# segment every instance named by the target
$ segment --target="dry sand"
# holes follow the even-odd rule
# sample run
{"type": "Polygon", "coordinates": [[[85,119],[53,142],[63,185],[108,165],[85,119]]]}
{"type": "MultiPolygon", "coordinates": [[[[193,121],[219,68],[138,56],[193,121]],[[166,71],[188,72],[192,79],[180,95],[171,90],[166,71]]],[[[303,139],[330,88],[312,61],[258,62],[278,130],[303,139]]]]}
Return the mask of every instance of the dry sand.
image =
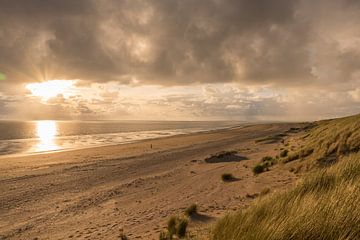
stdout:
{"type": "Polygon", "coordinates": [[[129,239],[158,239],[159,231],[165,227],[167,219],[173,215],[181,215],[186,207],[196,202],[201,215],[190,221],[190,229],[194,231],[206,227],[217,218],[249,204],[254,196],[266,188],[275,189],[286,187],[296,179],[295,175],[279,164],[267,172],[254,176],[251,169],[264,155],[278,155],[280,142],[266,143],[255,143],[256,139],[284,132],[297,124],[263,124],[234,129],[170,137],[123,145],[101,147],[28,156],[0,158],[0,239],[118,239],[122,229],[129,239]],[[238,153],[227,159],[221,159],[216,163],[205,163],[204,159],[215,153],[233,150],[238,153]],[[238,178],[235,182],[222,182],[221,174],[226,172],[231,173],[238,178]]]}

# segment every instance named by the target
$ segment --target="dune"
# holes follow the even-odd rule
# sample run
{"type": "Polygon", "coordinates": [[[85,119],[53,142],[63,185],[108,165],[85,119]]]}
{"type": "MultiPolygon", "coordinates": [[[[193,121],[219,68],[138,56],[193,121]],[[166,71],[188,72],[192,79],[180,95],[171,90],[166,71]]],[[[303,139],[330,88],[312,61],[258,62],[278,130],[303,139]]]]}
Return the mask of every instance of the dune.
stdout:
{"type": "Polygon", "coordinates": [[[311,129],[301,134],[288,138],[283,147],[289,149],[280,160],[284,166],[288,166],[290,171],[303,175],[295,185],[290,188],[270,194],[258,200],[248,208],[226,216],[217,222],[211,233],[204,237],[215,240],[226,240],[231,239],[235,240],[262,239],[266,240],[285,239],[299,240],[304,239],[360,239],[360,209],[358,205],[360,198],[359,184],[360,174],[360,114],[344,118],[315,122],[311,129]]]}

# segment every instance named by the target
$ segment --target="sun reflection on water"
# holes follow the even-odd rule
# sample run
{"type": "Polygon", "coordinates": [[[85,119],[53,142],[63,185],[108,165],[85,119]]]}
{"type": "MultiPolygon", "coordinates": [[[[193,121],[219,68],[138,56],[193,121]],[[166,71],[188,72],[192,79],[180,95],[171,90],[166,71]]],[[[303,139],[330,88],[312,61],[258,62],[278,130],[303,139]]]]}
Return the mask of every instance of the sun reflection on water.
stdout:
{"type": "Polygon", "coordinates": [[[50,121],[37,121],[36,124],[36,129],[37,135],[39,139],[39,142],[36,147],[36,151],[40,152],[41,151],[50,151],[59,149],[59,147],[55,142],[55,138],[58,132],[56,121],[52,121],[48,120],[50,121]]]}

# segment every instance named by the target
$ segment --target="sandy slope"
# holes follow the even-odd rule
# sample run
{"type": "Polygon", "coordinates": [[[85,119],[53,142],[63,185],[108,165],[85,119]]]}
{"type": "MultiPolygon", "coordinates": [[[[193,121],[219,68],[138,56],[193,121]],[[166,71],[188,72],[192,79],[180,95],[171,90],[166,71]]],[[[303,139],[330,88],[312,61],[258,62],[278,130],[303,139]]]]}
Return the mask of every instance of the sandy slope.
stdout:
{"type": "Polygon", "coordinates": [[[198,203],[201,216],[191,221],[191,226],[193,230],[216,218],[246,205],[253,199],[248,196],[259,192],[265,188],[276,188],[283,187],[292,182],[297,177],[279,165],[267,172],[254,177],[250,168],[263,156],[269,154],[275,155],[279,143],[266,144],[262,143],[255,143],[255,139],[286,131],[297,124],[268,124],[244,127],[240,129],[224,130],[209,133],[193,134],[146,141],[137,143],[21,157],[0,158],[0,239],[117,239],[122,229],[130,239],[158,239],[158,232],[163,228],[168,217],[172,215],[181,214],[186,207],[193,203],[198,203]],[[210,155],[224,150],[237,150],[237,156],[233,156],[232,162],[206,163],[203,160],[210,155]],[[223,172],[230,172],[240,179],[227,183],[222,182],[220,177],[223,172]],[[242,157],[249,158],[244,161],[242,157]]]}

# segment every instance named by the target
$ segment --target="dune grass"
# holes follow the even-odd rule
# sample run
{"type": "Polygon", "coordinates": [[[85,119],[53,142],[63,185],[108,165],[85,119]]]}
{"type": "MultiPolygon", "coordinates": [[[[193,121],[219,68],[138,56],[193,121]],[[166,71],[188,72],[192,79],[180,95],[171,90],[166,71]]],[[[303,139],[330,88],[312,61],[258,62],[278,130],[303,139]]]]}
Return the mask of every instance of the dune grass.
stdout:
{"type": "Polygon", "coordinates": [[[161,231],[159,235],[159,240],[169,240],[174,239],[174,234],[176,237],[175,239],[182,239],[186,237],[186,233],[188,225],[188,219],[186,218],[179,217],[175,216],[171,216],[173,217],[170,217],[167,223],[167,230],[165,231],[161,231]]]}
{"type": "Polygon", "coordinates": [[[309,157],[308,160],[318,164],[325,163],[330,156],[336,157],[359,151],[360,149],[360,115],[347,117],[338,119],[328,120],[317,122],[315,127],[302,136],[300,140],[302,142],[301,147],[293,152],[288,154],[288,156],[283,162],[288,162],[309,157]]]}
{"type": "Polygon", "coordinates": [[[188,220],[184,218],[180,219],[177,227],[176,232],[177,237],[182,238],[184,238],[186,236],[186,232],[188,225],[188,220]]]}
{"type": "Polygon", "coordinates": [[[290,239],[296,240],[305,239],[360,239],[360,209],[359,205],[360,199],[360,115],[343,118],[317,122],[314,127],[306,132],[299,140],[300,144],[296,150],[283,155],[285,163],[296,160],[305,161],[321,168],[315,168],[309,172],[292,188],[282,192],[267,194],[256,201],[248,208],[222,218],[215,226],[209,238],[215,240],[290,239]],[[337,159],[331,164],[318,164],[329,160],[337,159]]]}
{"type": "Polygon", "coordinates": [[[219,221],[215,227],[210,238],[214,240],[270,239],[360,239],[360,208],[358,205],[360,201],[360,152],[344,158],[338,163],[328,168],[322,169],[310,174],[302,180],[290,190],[278,193],[268,195],[260,199],[247,209],[232,215],[229,215],[219,221]]]}
{"type": "Polygon", "coordinates": [[[185,210],[185,215],[190,217],[191,216],[196,214],[197,212],[197,206],[196,204],[192,204],[187,208],[185,210]]]}
{"type": "Polygon", "coordinates": [[[270,156],[264,156],[261,160],[261,162],[257,164],[253,167],[253,173],[256,175],[269,170],[269,167],[273,166],[276,163],[276,159],[270,156]]]}

